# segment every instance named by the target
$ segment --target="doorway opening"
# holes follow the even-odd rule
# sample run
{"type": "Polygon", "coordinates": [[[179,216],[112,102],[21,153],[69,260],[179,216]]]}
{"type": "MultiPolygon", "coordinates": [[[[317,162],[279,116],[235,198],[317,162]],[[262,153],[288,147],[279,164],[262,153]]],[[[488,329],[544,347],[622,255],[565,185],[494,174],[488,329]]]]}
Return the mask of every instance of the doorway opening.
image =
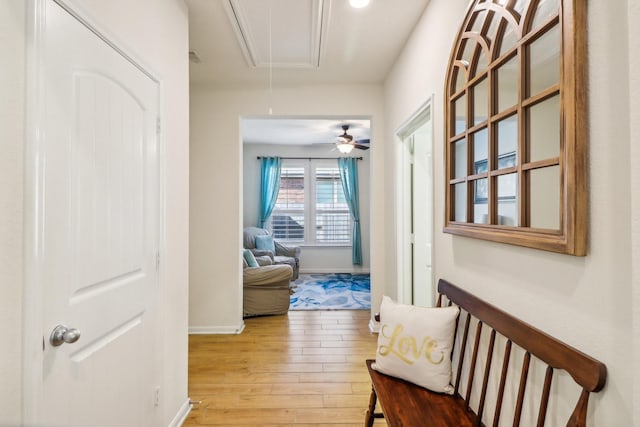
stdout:
{"type": "Polygon", "coordinates": [[[281,161],[278,196],[268,221],[261,228],[269,230],[276,240],[285,245],[300,247],[299,264],[300,279],[292,281],[293,294],[290,309],[298,310],[313,309],[323,310],[346,309],[362,309],[370,307],[370,193],[371,119],[365,116],[255,116],[240,118],[243,159],[243,228],[254,227],[260,223],[261,160],[265,157],[279,157],[281,161]],[[356,158],[361,250],[361,264],[354,264],[352,231],[356,225],[348,194],[344,192],[338,158],[356,158]],[[354,143],[347,154],[342,149],[345,141],[354,143]],[[317,283],[316,292],[301,292],[317,283]],[[340,290],[342,298],[330,298],[340,290]],[[362,291],[367,286],[366,298],[363,302],[362,291]]]}

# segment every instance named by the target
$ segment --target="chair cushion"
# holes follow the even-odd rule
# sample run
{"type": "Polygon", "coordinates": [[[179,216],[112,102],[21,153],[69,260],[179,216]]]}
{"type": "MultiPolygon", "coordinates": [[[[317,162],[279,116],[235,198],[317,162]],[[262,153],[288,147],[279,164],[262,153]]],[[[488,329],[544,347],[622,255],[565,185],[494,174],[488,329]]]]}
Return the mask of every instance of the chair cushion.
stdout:
{"type": "Polygon", "coordinates": [[[255,257],[251,251],[247,249],[243,249],[243,257],[244,259],[247,263],[248,267],[259,267],[259,265],[255,257]]]}
{"type": "Polygon", "coordinates": [[[255,240],[255,236],[260,235],[266,235],[271,234],[267,230],[255,227],[246,227],[243,232],[243,247],[249,249],[255,249],[256,247],[255,240]]]}
{"type": "Polygon", "coordinates": [[[263,250],[269,250],[273,252],[275,255],[275,245],[274,240],[272,235],[256,235],[255,237],[256,249],[263,250]]]}
{"type": "Polygon", "coordinates": [[[270,256],[256,256],[254,252],[254,254],[255,258],[260,267],[261,266],[273,265],[273,261],[270,256]]]}

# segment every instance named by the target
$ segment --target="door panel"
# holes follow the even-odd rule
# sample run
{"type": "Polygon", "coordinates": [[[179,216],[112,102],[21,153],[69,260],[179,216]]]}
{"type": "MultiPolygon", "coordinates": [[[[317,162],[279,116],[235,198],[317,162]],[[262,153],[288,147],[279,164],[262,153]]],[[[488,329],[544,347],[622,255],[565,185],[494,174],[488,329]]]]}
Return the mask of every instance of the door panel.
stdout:
{"type": "Polygon", "coordinates": [[[434,302],[431,266],[431,252],[433,221],[433,187],[431,141],[431,122],[427,121],[418,128],[413,135],[413,166],[412,171],[414,184],[412,189],[413,231],[414,235],[413,242],[413,303],[422,306],[432,306],[434,302]]]}
{"type": "Polygon", "coordinates": [[[43,229],[41,265],[44,279],[43,334],[45,341],[43,357],[42,401],[39,419],[43,425],[79,426],[154,425],[156,414],[154,398],[159,382],[158,360],[156,355],[158,275],[156,265],[158,242],[158,199],[157,134],[158,84],[123,55],[54,1],[48,0],[46,4],[43,67],[44,118],[41,156],[44,185],[41,189],[43,229]],[[81,336],[77,342],[53,346],[49,341],[49,335],[58,323],[79,329],[81,336]]]}
{"type": "Polygon", "coordinates": [[[433,222],[433,166],[432,147],[433,143],[431,111],[430,101],[423,109],[414,115],[398,134],[402,141],[399,169],[401,181],[399,185],[400,199],[398,214],[398,270],[398,295],[400,300],[405,303],[423,306],[432,306],[434,302],[434,294],[432,266],[433,222]]]}

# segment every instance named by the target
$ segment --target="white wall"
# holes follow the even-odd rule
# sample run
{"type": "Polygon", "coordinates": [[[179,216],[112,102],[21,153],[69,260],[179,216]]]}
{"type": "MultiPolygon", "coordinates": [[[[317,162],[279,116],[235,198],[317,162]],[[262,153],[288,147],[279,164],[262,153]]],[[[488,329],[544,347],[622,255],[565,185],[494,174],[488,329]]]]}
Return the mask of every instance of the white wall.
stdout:
{"type": "MultiPolygon", "coordinates": [[[[638,275],[634,276],[635,307],[632,303],[631,251],[633,242],[638,262],[638,217],[636,208],[632,228],[630,195],[639,193],[638,171],[631,172],[630,153],[630,118],[626,112],[630,87],[637,93],[637,58],[632,62],[635,75],[630,85],[628,40],[634,39],[636,55],[638,38],[628,38],[627,18],[627,7],[613,8],[605,2],[589,2],[588,18],[589,62],[589,123],[589,193],[590,205],[589,248],[587,257],[575,257],[445,234],[440,231],[443,223],[444,195],[443,142],[443,90],[446,68],[452,43],[468,2],[464,0],[431,0],[419,24],[385,84],[385,102],[387,139],[391,140],[391,132],[431,94],[435,94],[435,147],[434,154],[436,231],[434,244],[435,276],[446,278],[604,362],[608,369],[608,383],[603,391],[592,396],[589,405],[593,425],[621,426],[638,425],[632,422],[633,406],[633,372],[638,376],[632,353],[632,310],[638,315],[638,275]]],[[[394,147],[385,148],[386,174],[392,174],[394,147]]],[[[395,261],[390,257],[386,268],[388,283],[392,283],[395,261]]],[[[392,239],[395,228],[392,219],[386,220],[387,239],[392,239]]],[[[632,129],[638,130],[638,107],[635,99],[632,129]]],[[[635,318],[635,336],[638,337],[638,317],[635,318]]],[[[632,152],[638,160],[637,146],[632,152]]]]}
{"type": "Polygon", "coordinates": [[[0,242],[0,333],[3,351],[0,352],[0,425],[19,425],[21,420],[22,366],[22,256],[23,152],[24,130],[24,74],[25,44],[24,21],[25,7],[24,0],[5,0],[0,3],[0,76],[0,242]]]}
{"type": "MultiPolygon", "coordinates": [[[[133,2],[125,0],[72,0],[73,7],[82,11],[151,69],[161,79],[163,103],[163,134],[166,160],[163,166],[166,182],[163,216],[165,223],[163,262],[161,272],[161,331],[166,340],[162,357],[163,363],[161,399],[163,425],[169,425],[187,402],[188,216],[188,124],[188,17],[186,7],[182,0],[140,0],[133,2]]],[[[22,276],[22,246],[23,234],[22,183],[23,167],[22,154],[25,146],[23,113],[25,72],[24,63],[24,37],[26,33],[23,9],[33,1],[7,0],[0,3],[0,55],[2,66],[0,77],[0,117],[2,121],[2,154],[0,158],[0,193],[2,197],[0,207],[0,239],[2,243],[0,255],[0,332],[4,340],[0,368],[0,425],[20,425],[21,409],[22,314],[21,309],[24,284],[22,276]]]]}
{"type": "MultiPolygon", "coordinates": [[[[351,261],[352,257],[352,247],[332,247],[302,246],[300,260],[300,272],[305,273],[323,273],[340,272],[353,273],[369,271],[369,240],[370,232],[369,228],[370,220],[369,209],[370,205],[369,190],[369,151],[355,150],[349,156],[364,157],[358,164],[360,215],[363,262],[362,266],[354,266],[351,261]]],[[[243,144],[243,227],[256,226],[258,219],[258,209],[260,194],[260,180],[261,164],[257,156],[304,157],[327,157],[338,158],[338,152],[331,152],[332,145],[298,146],[263,144],[243,144]]]]}
{"type": "MultiPolygon", "coordinates": [[[[270,97],[266,88],[219,88],[191,87],[191,182],[190,329],[194,332],[236,332],[242,328],[241,260],[240,256],[243,222],[243,178],[242,174],[243,154],[240,131],[240,116],[268,114],[270,97]],[[224,200],[223,206],[218,200],[224,200]]],[[[371,230],[370,245],[372,288],[383,277],[384,237],[382,233],[384,197],[382,193],[384,174],[381,167],[382,149],[378,155],[376,144],[382,145],[384,135],[382,87],[373,85],[348,85],[344,86],[285,87],[275,86],[272,105],[274,115],[335,116],[343,115],[372,117],[372,147],[369,151],[371,172],[370,191],[371,230]]]]}

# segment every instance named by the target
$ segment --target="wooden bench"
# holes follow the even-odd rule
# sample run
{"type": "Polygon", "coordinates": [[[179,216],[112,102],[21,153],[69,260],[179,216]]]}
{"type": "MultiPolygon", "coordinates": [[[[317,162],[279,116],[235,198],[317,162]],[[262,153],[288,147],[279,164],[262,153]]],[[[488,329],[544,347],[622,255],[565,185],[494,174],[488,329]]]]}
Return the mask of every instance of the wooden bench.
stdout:
{"type": "MultiPolygon", "coordinates": [[[[366,427],[373,426],[375,418],[385,418],[388,426],[395,427],[441,427],[483,426],[482,419],[485,410],[488,386],[494,399],[492,403],[493,415],[487,410],[488,425],[497,426],[503,412],[509,412],[510,425],[519,426],[524,406],[531,410],[529,415],[537,415],[537,426],[543,426],[546,418],[554,371],[563,370],[570,374],[562,376],[576,389],[577,402],[574,408],[569,401],[567,411],[567,426],[585,426],[589,394],[601,390],[606,382],[606,368],[604,364],[546,334],[446,281],[441,279],[438,284],[437,306],[456,304],[461,308],[452,352],[454,386],[455,390],[453,395],[435,393],[405,381],[374,371],[371,366],[374,360],[366,360],[372,382],[372,392],[365,420],[366,427]],[[514,371],[510,366],[511,355],[515,353],[517,345],[523,355],[522,368],[515,371],[520,373],[516,395],[508,396],[516,406],[504,411],[505,388],[515,391],[515,385],[506,388],[508,372],[514,371]],[[532,360],[545,366],[541,394],[529,392],[525,394],[532,360]],[[503,349],[502,363],[497,357],[494,363],[502,372],[491,372],[492,358],[498,348],[503,349]],[[471,323],[476,326],[470,355],[466,354],[471,323]],[[478,365],[478,354],[486,355],[484,366],[478,365]],[[378,401],[383,413],[374,413],[378,401]],[[504,346],[496,345],[496,332],[504,346]],[[539,405],[532,406],[529,400],[539,400],[539,405]],[[463,377],[467,378],[466,384],[462,389],[463,377]],[[488,332],[481,331],[488,326],[488,332]]],[[[523,421],[524,425],[530,425],[529,421],[523,421]]]]}

